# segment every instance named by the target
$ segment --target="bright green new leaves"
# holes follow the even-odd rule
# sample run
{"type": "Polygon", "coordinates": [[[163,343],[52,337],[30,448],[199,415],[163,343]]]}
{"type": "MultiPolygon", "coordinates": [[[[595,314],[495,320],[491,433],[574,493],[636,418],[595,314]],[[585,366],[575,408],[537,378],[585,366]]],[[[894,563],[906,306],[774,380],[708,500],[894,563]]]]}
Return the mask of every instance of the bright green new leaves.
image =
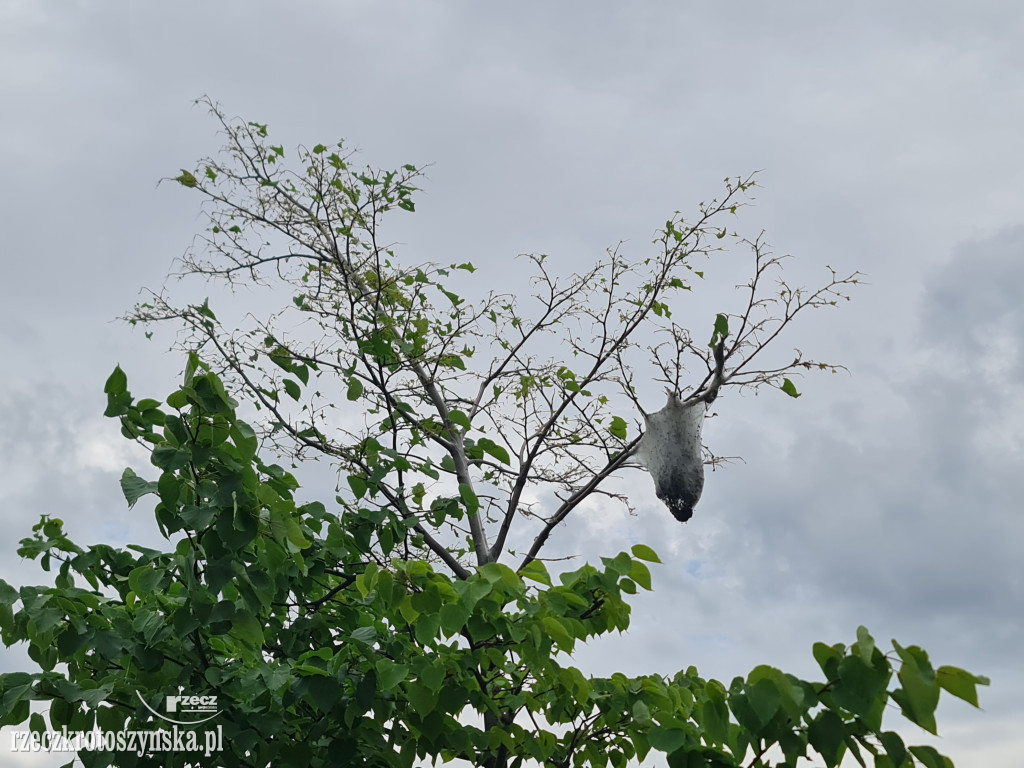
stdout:
{"type": "Polygon", "coordinates": [[[174,179],[183,186],[189,188],[194,188],[199,184],[194,174],[182,168],[180,175],[174,179]]]}
{"type": "Polygon", "coordinates": [[[784,378],[783,383],[780,388],[785,393],[791,397],[796,398],[800,397],[800,393],[797,391],[795,386],[789,378],[784,378]]]}

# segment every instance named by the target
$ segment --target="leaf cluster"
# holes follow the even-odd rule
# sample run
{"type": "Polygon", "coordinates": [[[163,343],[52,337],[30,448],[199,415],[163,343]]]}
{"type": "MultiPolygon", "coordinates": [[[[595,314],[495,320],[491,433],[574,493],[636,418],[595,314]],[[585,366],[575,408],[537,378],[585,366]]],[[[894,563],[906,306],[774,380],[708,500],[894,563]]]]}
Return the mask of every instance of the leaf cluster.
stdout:
{"type": "MultiPolygon", "coordinates": [[[[653,751],[665,753],[671,766],[791,766],[812,755],[835,767],[848,751],[880,768],[953,765],[929,746],[908,746],[881,722],[891,700],[911,722],[935,732],[934,711],[942,689],[977,706],[976,685],[988,682],[955,667],[933,668],[922,649],[894,644],[896,657],[885,656],[862,627],[853,646],[815,644],[814,654],[826,678],[808,682],[763,665],[728,685],[701,678],[694,667],[674,675],[589,677],[567,662],[579,643],[629,626],[628,595],[652,587],[649,565],[659,559],[646,545],[555,576],[537,559],[515,571],[500,563],[483,564],[466,578],[453,577],[421,559],[383,555],[379,543],[395,520],[379,519],[372,509],[332,513],[318,502],[299,504],[295,476],[261,459],[255,434],[237,415],[237,405],[214,372],[193,356],[182,386],[163,400],[134,400],[120,367],[107,380],[108,416],[119,419],[125,436],[149,444],[156,481],[126,470],[120,483],[130,506],[151,497],[168,550],[75,545],[66,535],[62,521],[44,517],[19,552],[56,571],[54,587],[13,587],[0,581],[0,631],[5,646],[24,643],[40,671],[0,675],[0,724],[59,730],[122,729],[127,722],[155,724],[148,710],[173,690],[217,695],[227,751],[217,757],[221,766],[342,765],[413,766],[417,760],[465,759],[477,765],[622,766],[653,751]],[[47,715],[29,713],[32,700],[49,702],[47,715]],[[784,757],[767,757],[774,746],[784,757]]],[[[79,757],[85,766],[185,765],[189,756],[83,752],[79,757]]]]}

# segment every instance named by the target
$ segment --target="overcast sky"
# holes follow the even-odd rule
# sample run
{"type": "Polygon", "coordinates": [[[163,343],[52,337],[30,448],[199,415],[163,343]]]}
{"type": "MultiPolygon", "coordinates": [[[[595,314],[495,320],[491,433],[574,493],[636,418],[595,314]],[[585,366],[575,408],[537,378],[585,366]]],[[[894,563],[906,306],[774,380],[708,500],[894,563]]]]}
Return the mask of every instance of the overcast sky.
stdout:
{"type": "MultiPolygon", "coordinates": [[[[431,164],[415,216],[402,218],[392,236],[411,261],[473,261],[497,289],[518,252],[549,252],[563,271],[582,269],[620,240],[638,256],[672,211],[689,212],[721,191],[721,179],[762,169],[756,207],[741,211],[739,227],[797,258],[789,264],[795,282],[821,281],[827,265],[866,273],[868,283],[842,309],[795,326],[783,346],[847,365],[851,373],[802,378],[799,401],[769,391],[755,398],[727,391],[704,435],[714,452],[744,459],[710,475],[692,522],[676,524],[645,482],[635,517],[593,504],[552,540],[557,550],[594,557],[653,542],[667,564],[655,569],[655,592],[635,599],[633,629],[578,652],[576,662],[595,674],[670,672],[690,665],[726,681],[764,662],[813,678],[812,642],[850,643],[862,623],[880,640],[923,645],[937,664],[954,664],[993,678],[978,712],[956,699],[939,707],[939,740],[902,728],[912,743],[934,742],[962,768],[1018,768],[1024,747],[1024,598],[1022,285],[1024,281],[1024,7],[1004,0],[836,3],[804,2],[373,2],[55,3],[9,0],[0,5],[0,215],[4,270],[0,280],[0,503],[8,536],[0,546],[0,578],[41,584],[45,575],[16,558],[16,544],[43,512],[61,517],[78,543],[151,541],[154,524],[143,503],[129,513],[116,482],[125,465],[145,466],[102,415],[104,378],[120,362],[137,397],[170,392],[182,363],[166,345],[116,321],[145,287],[157,288],[201,226],[196,195],[157,181],[220,147],[214,124],[192,101],[207,93],[232,114],[270,124],[273,138],[287,146],[345,139],[373,165],[431,164]]],[[[0,766],[59,765],[8,754],[5,738],[0,766]]],[[[19,667],[23,654],[5,650],[0,669],[19,667]]],[[[691,315],[701,334],[712,320],[702,308],[691,315]]]]}

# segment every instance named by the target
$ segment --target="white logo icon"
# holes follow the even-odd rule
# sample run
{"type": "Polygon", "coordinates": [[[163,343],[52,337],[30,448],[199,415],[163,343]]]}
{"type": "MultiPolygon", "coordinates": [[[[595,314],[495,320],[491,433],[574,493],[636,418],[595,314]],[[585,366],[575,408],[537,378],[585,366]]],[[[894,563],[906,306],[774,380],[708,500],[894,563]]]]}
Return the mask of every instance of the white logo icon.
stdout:
{"type": "Polygon", "coordinates": [[[217,705],[217,695],[206,695],[200,696],[182,694],[183,688],[179,688],[179,694],[166,696],[165,707],[167,713],[186,715],[209,715],[195,719],[189,719],[181,720],[170,717],[155,710],[146,702],[138,691],[135,692],[143,705],[155,716],[170,723],[187,726],[200,724],[215,718],[219,712],[217,705]]]}

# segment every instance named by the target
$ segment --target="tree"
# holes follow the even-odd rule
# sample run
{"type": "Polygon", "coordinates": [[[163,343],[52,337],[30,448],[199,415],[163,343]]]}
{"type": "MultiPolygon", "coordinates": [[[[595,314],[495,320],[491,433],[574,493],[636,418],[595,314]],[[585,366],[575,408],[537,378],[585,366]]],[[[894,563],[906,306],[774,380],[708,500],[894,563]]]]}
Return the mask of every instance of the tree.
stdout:
{"type": "MultiPolygon", "coordinates": [[[[217,765],[412,765],[416,761],[461,759],[492,768],[525,764],[618,766],[660,750],[673,766],[793,765],[810,750],[832,767],[849,751],[882,767],[952,765],[929,746],[909,747],[881,722],[889,700],[911,721],[933,732],[940,689],[977,705],[976,685],[988,682],[956,667],[933,667],[923,649],[897,644],[885,655],[863,627],[852,645],[814,645],[825,679],[806,682],[765,664],[725,685],[688,668],[672,677],[587,677],[565,662],[576,644],[629,625],[628,595],[650,587],[655,551],[645,546],[554,574],[540,554],[558,526],[595,493],[630,503],[609,481],[632,457],[642,437],[623,414],[640,400],[634,378],[652,372],[680,402],[709,402],[724,388],[774,387],[796,397],[791,375],[807,369],[835,369],[799,355],[780,364],[763,363],[764,351],[805,310],[836,305],[859,277],[835,274],[818,290],[795,289],[777,278],[781,262],[761,240],[730,234],[724,220],[743,204],[754,178],[735,179],[689,223],[676,214],[656,236],[656,255],[635,261],[614,249],[585,273],[558,278],[544,256],[531,256],[539,304],[531,315],[514,296],[492,293],[470,302],[455,291],[473,264],[407,266],[382,238],[382,219],[393,210],[413,211],[418,169],[358,169],[342,145],[300,148],[295,171],[261,124],[232,121],[206,101],[225,132],[226,152],[175,179],[205,197],[209,228],[184,260],[184,271],[234,283],[287,286],[292,305],[233,331],[222,326],[208,302],[177,307],[162,293],[133,309],[130,323],[180,322],[187,363],[182,384],[164,400],[133,398],[120,367],[106,381],[107,415],[120,421],[123,435],[148,447],[157,479],[126,469],[120,483],[130,506],[153,494],[156,520],[171,549],[78,547],[58,520],[44,517],[18,551],[58,570],[54,587],[0,587],[0,625],[6,646],[25,641],[41,672],[0,675],[1,723],[47,727],[28,702],[49,701],[49,726],[77,731],[149,722],[163,697],[178,690],[217,697],[223,742],[217,765]],[[674,323],[670,304],[704,277],[699,262],[730,241],[750,250],[753,269],[739,312],[717,314],[708,345],[674,323]],[[342,478],[334,504],[300,503],[297,476],[264,456],[283,458],[327,457],[342,478]]],[[[183,765],[197,762],[195,755],[81,752],[83,765],[183,765]]]]}

